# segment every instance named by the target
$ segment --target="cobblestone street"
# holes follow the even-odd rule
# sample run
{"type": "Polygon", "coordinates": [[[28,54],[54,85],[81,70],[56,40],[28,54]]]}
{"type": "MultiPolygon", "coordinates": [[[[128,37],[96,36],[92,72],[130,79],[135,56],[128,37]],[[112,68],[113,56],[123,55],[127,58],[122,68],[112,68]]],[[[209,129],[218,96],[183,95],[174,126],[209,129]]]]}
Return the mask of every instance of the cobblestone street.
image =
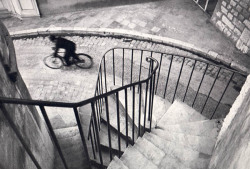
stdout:
{"type": "MultiPolygon", "coordinates": [[[[43,58],[47,56],[53,52],[51,48],[53,45],[49,40],[47,36],[39,37],[32,38],[18,39],[14,41],[16,49],[18,65],[20,71],[33,99],[43,100],[73,102],[81,101],[94,96],[95,87],[99,63],[105,52],[111,48],[117,47],[143,49],[155,51],[170,54],[163,59],[170,60],[171,54],[186,56],[193,58],[197,58],[198,56],[189,52],[172,47],[160,44],[150,42],[120,38],[116,38],[92,36],[66,36],[66,38],[74,41],[77,45],[77,53],[86,53],[92,56],[94,63],[92,69],[80,69],[76,66],[64,67],[61,69],[57,70],[46,67],[43,62],[43,58]]],[[[179,57],[173,57],[173,62],[170,77],[172,79],[169,83],[169,92],[173,93],[179,70],[183,59],[179,57]]],[[[213,66],[209,66],[206,72],[207,76],[204,80],[205,85],[201,85],[200,92],[206,95],[209,91],[218,69],[213,66]]],[[[189,77],[185,75],[190,74],[194,62],[186,58],[182,75],[180,79],[180,84],[185,84],[188,80],[189,77]]],[[[160,91],[159,95],[163,95],[164,86],[166,82],[166,75],[170,64],[166,62],[165,64],[161,66],[161,72],[165,72],[165,75],[160,77],[158,90],[160,91]]],[[[216,84],[222,90],[229,79],[229,75],[227,71],[222,71],[216,84]]],[[[199,62],[197,62],[194,73],[195,79],[199,80],[204,72],[206,64],[199,62]]],[[[234,100],[238,92],[233,89],[231,85],[231,96],[221,100],[226,104],[231,104],[234,100]]],[[[210,94],[212,98],[218,101],[222,91],[214,91],[210,94]]],[[[190,85],[190,89],[197,90],[199,83],[194,81],[190,85]]],[[[232,79],[240,86],[244,83],[244,79],[232,79]]],[[[134,58],[134,62],[140,64],[140,57],[135,55],[134,58]]],[[[182,94],[184,89],[180,85],[177,93],[182,94]]],[[[160,60],[159,55],[154,56],[159,62],[160,60]]],[[[122,55],[117,52],[117,56],[122,55]]],[[[68,119],[71,124],[72,119],[68,119]]]]}

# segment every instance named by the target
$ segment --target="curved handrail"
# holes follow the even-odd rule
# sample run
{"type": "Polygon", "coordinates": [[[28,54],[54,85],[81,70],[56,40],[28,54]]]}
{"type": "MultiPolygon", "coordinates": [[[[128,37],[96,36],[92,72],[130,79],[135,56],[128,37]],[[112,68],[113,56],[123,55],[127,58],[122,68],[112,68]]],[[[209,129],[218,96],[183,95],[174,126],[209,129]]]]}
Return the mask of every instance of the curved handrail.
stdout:
{"type": "Polygon", "coordinates": [[[143,80],[126,85],[113,90],[106,93],[89,98],[83,101],[76,102],[74,103],[62,102],[48,101],[36,100],[26,99],[12,98],[0,97],[0,103],[21,104],[28,105],[36,105],[54,107],[68,107],[66,108],[78,107],[83,106],[89,103],[94,100],[97,100],[106,96],[112,95],[118,91],[131,87],[140,83],[143,83],[147,81],[151,78],[153,73],[155,73],[159,65],[157,60],[153,58],[149,58],[148,56],[148,59],[150,59],[156,62],[157,65],[156,66],[153,70],[152,74],[147,78],[143,80]]]}

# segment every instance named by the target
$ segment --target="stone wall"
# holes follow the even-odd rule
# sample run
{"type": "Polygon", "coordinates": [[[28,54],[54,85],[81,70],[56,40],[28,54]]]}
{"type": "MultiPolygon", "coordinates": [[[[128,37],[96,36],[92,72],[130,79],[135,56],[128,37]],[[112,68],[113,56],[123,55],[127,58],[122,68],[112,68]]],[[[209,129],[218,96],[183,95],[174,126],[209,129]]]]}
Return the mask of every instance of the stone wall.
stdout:
{"type": "Polygon", "coordinates": [[[250,55],[250,0],[219,0],[218,2],[215,10],[212,17],[212,21],[219,30],[221,31],[235,43],[236,47],[244,53],[250,55]]]}
{"type": "MultiPolygon", "coordinates": [[[[36,167],[28,154],[19,140],[16,134],[11,126],[12,121],[17,128],[18,132],[20,132],[22,137],[29,148],[40,165],[42,169],[52,169],[54,160],[54,147],[51,140],[48,130],[43,121],[39,115],[37,109],[33,106],[28,106],[8,104],[0,104],[0,169],[35,169],[36,167]]],[[[15,50],[12,41],[6,32],[8,32],[5,26],[0,22],[0,97],[15,98],[29,99],[31,98],[27,88],[17,68],[15,72],[11,72],[11,67],[16,67],[15,58],[15,50]]]]}
{"type": "Polygon", "coordinates": [[[225,119],[217,141],[215,149],[210,162],[209,169],[244,169],[249,168],[250,164],[250,134],[250,75],[249,75],[239,95],[231,108],[229,113],[225,119]]]}

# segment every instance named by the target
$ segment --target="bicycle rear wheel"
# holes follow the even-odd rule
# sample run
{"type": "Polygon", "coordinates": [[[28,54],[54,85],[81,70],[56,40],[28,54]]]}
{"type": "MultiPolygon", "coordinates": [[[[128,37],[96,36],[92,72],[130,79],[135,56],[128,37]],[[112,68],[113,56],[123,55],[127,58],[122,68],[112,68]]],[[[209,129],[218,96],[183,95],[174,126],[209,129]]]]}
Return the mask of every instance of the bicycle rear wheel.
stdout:
{"type": "Polygon", "coordinates": [[[63,60],[62,62],[61,58],[57,57],[52,56],[54,55],[50,55],[46,57],[45,56],[44,60],[43,60],[46,66],[53,69],[58,69],[62,67],[63,65],[63,60]]]}
{"type": "Polygon", "coordinates": [[[83,69],[87,69],[91,68],[93,64],[93,60],[91,56],[87,54],[83,53],[81,53],[77,54],[77,55],[80,60],[75,62],[76,66],[77,66],[83,69]]]}

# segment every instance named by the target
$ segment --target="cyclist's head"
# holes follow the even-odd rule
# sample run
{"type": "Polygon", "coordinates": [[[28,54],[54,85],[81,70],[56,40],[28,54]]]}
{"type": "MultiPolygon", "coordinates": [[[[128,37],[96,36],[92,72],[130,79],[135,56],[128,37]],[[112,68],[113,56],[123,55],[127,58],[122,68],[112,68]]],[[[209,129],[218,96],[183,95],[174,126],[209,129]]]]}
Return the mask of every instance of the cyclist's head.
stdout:
{"type": "Polygon", "coordinates": [[[55,41],[56,37],[54,35],[50,35],[49,38],[51,41],[55,41]]]}

